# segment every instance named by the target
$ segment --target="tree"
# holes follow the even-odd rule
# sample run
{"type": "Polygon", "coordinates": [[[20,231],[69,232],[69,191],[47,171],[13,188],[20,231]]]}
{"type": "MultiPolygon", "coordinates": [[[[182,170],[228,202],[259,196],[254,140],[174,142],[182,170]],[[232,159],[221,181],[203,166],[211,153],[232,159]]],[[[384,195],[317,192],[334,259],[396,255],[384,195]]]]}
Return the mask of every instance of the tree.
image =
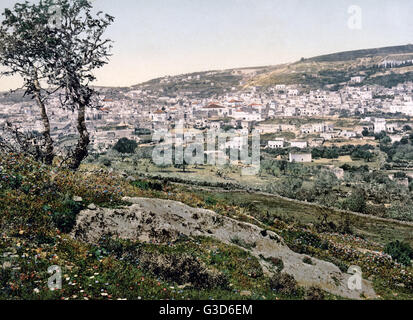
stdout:
{"type": "MultiPolygon", "coordinates": [[[[46,100],[51,93],[41,85],[47,80],[49,74],[53,71],[53,66],[48,62],[49,56],[48,46],[53,43],[52,38],[53,30],[47,25],[48,17],[46,11],[38,5],[31,5],[27,3],[22,4],[16,3],[13,10],[6,9],[2,15],[4,18],[0,27],[0,63],[4,69],[0,74],[4,76],[10,76],[19,75],[23,80],[24,95],[29,95],[35,100],[39,108],[43,124],[43,145],[39,149],[42,153],[42,160],[48,164],[52,163],[54,156],[53,140],[51,139],[50,128],[50,124],[46,108],[46,100]]],[[[16,135],[20,134],[15,130],[16,135]]]]}
{"type": "Polygon", "coordinates": [[[93,17],[91,12],[92,6],[89,0],[45,0],[45,4],[49,8],[57,5],[60,10],[59,21],[60,27],[55,29],[54,40],[56,45],[51,48],[53,57],[52,63],[56,68],[56,72],[49,77],[50,82],[63,90],[63,106],[78,111],[77,124],[79,135],[78,142],[70,157],[69,167],[76,170],[88,154],[88,147],[90,140],[85,120],[85,114],[86,108],[98,107],[97,101],[93,99],[97,92],[89,84],[96,79],[93,73],[95,69],[103,67],[108,61],[112,40],[102,38],[107,28],[114,20],[112,16],[98,12],[97,17],[93,17]]]}
{"type": "Polygon", "coordinates": [[[126,153],[130,154],[134,153],[138,145],[136,141],[127,139],[128,138],[121,138],[115,145],[113,148],[115,150],[121,153],[126,153]]]}
{"type": "Polygon", "coordinates": [[[403,131],[411,131],[412,129],[413,128],[409,125],[405,125],[403,128],[403,131]]]}
{"type": "Polygon", "coordinates": [[[369,130],[367,129],[369,128],[364,128],[362,132],[363,137],[367,137],[371,135],[369,130]]]}
{"type": "MultiPolygon", "coordinates": [[[[88,147],[90,140],[85,119],[86,108],[98,108],[97,93],[89,84],[96,79],[93,73],[95,69],[103,67],[109,60],[111,45],[111,40],[103,38],[104,33],[109,25],[115,20],[112,16],[98,12],[95,18],[92,14],[92,6],[89,0],[42,0],[36,4],[16,4],[13,11],[5,10],[5,19],[0,33],[3,40],[1,52],[5,52],[2,62],[8,67],[12,67],[10,74],[20,74],[25,80],[26,92],[34,95],[42,110],[45,99],[41,94],[42,90],[41,84],[45,83],[58,94],[62,107],[71,110],[77,110],[77,129],[79,133],[79,138],[76,146],[69,154],[67,158],[68,166],[72,169],[77,169],[88,154],[88,147]]],[[[50,135],[50,125],[46,122],[47,115],[42,115],[45,128],[45,136],[50,135]]]]}
{"type": "Polygon", "coordinates": [[[366,195],[364,191],[360,189],[356,190],[353,190],[353,191],[349,197],[345,200],[343,204],[343,208],[350,211],[362,213],[366,213],[367,208],[366,195]]]}

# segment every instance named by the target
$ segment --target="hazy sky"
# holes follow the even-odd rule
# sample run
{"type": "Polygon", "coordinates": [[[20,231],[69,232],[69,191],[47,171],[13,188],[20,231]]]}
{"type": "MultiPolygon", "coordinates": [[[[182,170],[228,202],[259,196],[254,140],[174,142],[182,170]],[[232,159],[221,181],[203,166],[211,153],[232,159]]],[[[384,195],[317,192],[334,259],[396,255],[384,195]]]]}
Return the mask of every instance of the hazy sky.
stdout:
{"type": "MultiPolygon", "coordinates": [[[[270,65],[294,61],[300,58],[341,51],[413,43],[413,0],[225,0],[94,0],[95,7],[114,16],[116,20],[107,32],[107,36],[115,41],[111,62],[101,70],[97,72],[98,80],[95,84],[111,86],[126,86],[136,84],[157,77],[198,71],[236,67],[270,65]],[[355,30],[348,27],[349,14],[347,9],[353,4],[362,7],[362,30],[355,30]]],[[[2,79],[0,81],[0,90],[8,89],[18,84],[18,79],[2,79]]],[[[13,5],[17,1],[7,0],[0,0],[0,10],[13,5]]]]}

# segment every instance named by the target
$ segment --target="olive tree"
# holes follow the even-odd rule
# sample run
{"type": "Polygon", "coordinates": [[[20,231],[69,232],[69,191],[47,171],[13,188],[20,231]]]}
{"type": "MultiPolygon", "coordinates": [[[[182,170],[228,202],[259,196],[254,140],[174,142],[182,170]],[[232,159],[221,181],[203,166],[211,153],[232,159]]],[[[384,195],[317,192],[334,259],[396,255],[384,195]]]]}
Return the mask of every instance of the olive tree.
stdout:
{"type": "MultiPolygon", "coordinates": [[[[69,167],[76,170],[87,156],[90,139],[86,124],[85,112],[87,108],[94,108],[98,107],[97,91],[90,85],[96,79],[93,72],[108,63],[112,41],[103,37],[107,27],[115,20],[112,16],[99,12],[93,15],[91,2],[87,0],[42,0],[35,4],[24,3],[15,5],[13,10],[5,10],[5,18],[0,34],[0,41],[4,43],[1,47],[1,52],[6,52],[1,60],[2,64],[10,69],[9,74],[19,74],[24,80],[27,93],[33,94],[41,108],[45,100],[41,95],[42,89],[41,84],[53,89],[43,90],[48,94],[57,93],[62,108],[77,111],[77,127],[79,138],[76,146],[70,152],[66,160],[69,167]]],[[[50,136],[50,124],[47,124],[48,118],[44,105],[42,116],[46,135],[50,136]]]]}
{"type": "MultiPolygon", "coordinates": [[[[54,150],[53,143],[50,132],[50,122],[47,114],[46,103],[48,97],[51,93],[44,87],[45,81],[47,85],[48,76],[53,70],[52,59],[48,47],[54,45],[53,31],[48,24],[48,12],[40,5],[31,5],[27,3],[17,3],[12,10],[6,8],[3,14],[3,20],[0,26],[0,62],[2,69],[1,76],[9,76],[18,75],[23,81],[23,86],[24,94],[29,96],[36,101],[40,112],[43,125],[43,144],[39,150],[42,154],[40,157],[46,164],[51,164],[54,156],[54,150]]],[[[21,136],[22,134],[15,131],[16,136],[21,136]]]]}
{"type": "Polygon", "coordinates": [[[115,20],[112,16],[99,12],[94,16],[92,12],[92,6],[89,0],[47,0],[48,5],[58,9],[56,30],[54,37],[56,44],[52,49],[55,72],[49,78],[50,84],[62,88],[61,99],[63,106],[77,111],[77,128],[79,135],[78,143],[69,158],[69,167],[76,170],[88,154],[88,146],[90,142],[89,134],[86,126],[85,115],[86,108],[98,108],[98,100],[94,98],[97,92],[90,84],[96,79],[93,72],[108,63],[112,41],[103,37],[107,27],[115,20]]]}

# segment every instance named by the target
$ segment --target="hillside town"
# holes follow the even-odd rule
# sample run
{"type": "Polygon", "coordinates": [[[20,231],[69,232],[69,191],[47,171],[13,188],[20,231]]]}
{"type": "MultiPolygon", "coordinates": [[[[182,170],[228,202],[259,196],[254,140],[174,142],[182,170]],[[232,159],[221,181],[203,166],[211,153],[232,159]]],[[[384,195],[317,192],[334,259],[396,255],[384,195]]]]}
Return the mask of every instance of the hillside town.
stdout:
{"type": "MultiPolygon", "coordinates": [[[[403,129],[406,125],[406,121],[385,120],[397,115],[409,119],[413,114],[413,82],[404,83],[390,89],[378,86],[353,86],[358,79],[352,79],[349,84],[338,91],[309,90],[299,85],[278,85],[269,88],[249,87],[238,90],[232,88],[231,92],[209,98],[199,98],[196,92],[181,92],[168,96],[163,95],[162,89],[158,90],[149,85],[141,85],[132,89],[101,89],[100,103],[98,108],[87,111],[87,121],[88,129],[91,134],[91,148],[98,153],[110,149],[121,137],[141,141],[137,133],[141,130],[151,133],[161,130],[170,130],[178,123],[182,124],[187,132],[200,132],[206,128],[223,129],[235,128],[240,135],[247,135],[256,129],[261,135],[292,132],[296,138],[290,140],[281,137],[267,142],[263,147],[270,149],[290,148],[305,149],[309,147],[321,146],[328,141],[360,139],[369,139],[363,132],[379,133],[383,131],[388,133],[393,141],[400,141],[403,136],[403,129]],[[359,125],[351,128],[336,127],[336,121],[344,117],[356,117],[360,119],[359,125]],[[287,119],[304,119],[301,125],[295,124],[287,119]]],[[[27,131],[42,132],[42,122],[35,102],[3,103],[0,109],[0,123],[9,122],[27,131]]],[[[59,108],[59,98],[53,97],[48,102],[52,111],[50,118],[53,139],[62,147],[69,144],[76,136],[75,113],[59,108]]],[[[311,158],[307,153],[303,156],[292,154],[289,161],[311,162],[311,158]]],[[[160,83],[172,81],[170,77],[160,79],[160,83]]],[[[193,77],[188,77],[185,81],[191,81],[193,77]]],[[[194,77],[199,81],[201,75],[194,77]]]]}
{"type": "Polygon", "coordinates": [[[265,1],[129,1],[116,6],[108,0],[39,0],[0,4],[0,237],[0,301],[131,301],[151,319],[236,317],[258,319],[280,307],[280,301],[413,300],[413,46],[410,42],[412,2],[397,0],[392,5],[362,2],[348,7],[344,4],[265,1]]]}

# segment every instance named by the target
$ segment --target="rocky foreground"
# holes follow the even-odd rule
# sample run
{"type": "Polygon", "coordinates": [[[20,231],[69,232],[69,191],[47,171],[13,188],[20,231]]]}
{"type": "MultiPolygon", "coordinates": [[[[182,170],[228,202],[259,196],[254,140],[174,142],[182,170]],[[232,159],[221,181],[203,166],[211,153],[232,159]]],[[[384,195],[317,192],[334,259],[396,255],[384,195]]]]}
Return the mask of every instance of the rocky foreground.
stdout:
{"type": "Polygon", "coordinates": [[[193,208],[179,202],[167,200],[140,198],[123,198],[132,205],[118,209],[109,209],[92,206],[78,215],[76,225],[71,234],[76,239],[92,244],[96,243],[104,236],[110,235],[125,239],[143,242],[161,243],[165,244],[174,241],[183,236],[194,237],[202,236],[211,237],[226,244],[236,245],[258,258],[265,273],[271,275],[274,271],[268,262],[272,258],[281,259],[284,265],[284,272],[294,277],[300,286],[307,287],[316,286],[326,291],[339,296],[352,299],[369,298],[375,298],[376,295],[369,281],[363,280],[362,290],[349,290],[348,285],[348,280],[352,275],[344,273],[332,263],[312,258],[310,264],[306,260],[306,256],[293,252],[276,233],[262,229],[255,225],[238,221],[218,214],[209,210],[193,208]]]}

